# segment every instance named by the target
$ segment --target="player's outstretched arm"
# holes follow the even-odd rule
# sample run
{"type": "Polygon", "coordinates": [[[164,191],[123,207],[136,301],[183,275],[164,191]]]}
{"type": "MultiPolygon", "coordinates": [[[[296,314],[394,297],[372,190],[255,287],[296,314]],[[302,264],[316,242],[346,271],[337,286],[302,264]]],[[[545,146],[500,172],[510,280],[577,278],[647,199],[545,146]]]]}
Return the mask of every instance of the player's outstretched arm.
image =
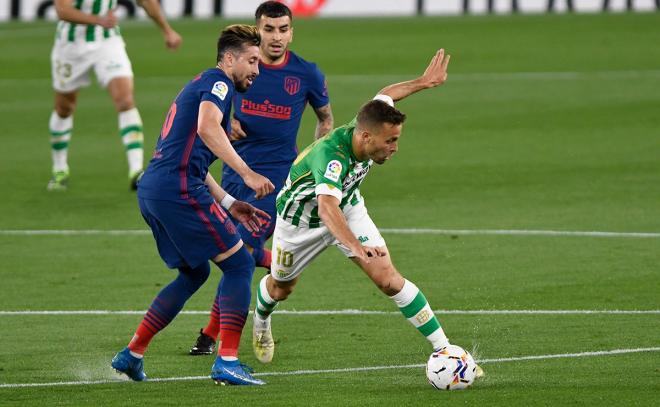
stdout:
{"type": "Polygon", "coordinates": [[[148,15],[158,26],[162,32],[165,42],[167,48],[174,50],[178,48],[182,41],[181,36],[171,28],[163,12],[159,2],[156,0],[137,0],[139,5],[145,10],[148,15]]]}
{"type": "Polygon", "coordinates": [[[245,182],[247,186],[254,190],[258,199],[271,193],[274,189],[274,185],[265,177],[251,170],[243,160],[236,152],[230,142],[224,130],[220,125],[223,115],[219,108],[213,103],[208,101],[202,101],[200,104],[198,122],[198,133],[203,142],[217,157],[239,174],[245,182]]]}
{"type": "Polygon", "coordinates": [[[258,232],[263,224],[272,217],[265,212],[244,201],[237,200],[227,193],[217,182],[210,173],[207,173],[205,183],[208,187],[211,194],[216,201],[220,203],[222,207],[229,211],[234,219],[238,220],[249,232],[258,232]]]}
{"type": "Polygon", "coordinates": [[[444,49],[440,49],[436,53],[424,72],[420,77],[409,81],[393,84],[382,89],[379,94],[390,96],[395,102],[405,98],[410,95],[424,89],[428,89],[442,85],[447,80],[447,70],[450,58],[450,55],[446,54],[444,49]]]}
{"type": "Polygon", "coordinates": [[[116,16],[110,11],[106,16],[99,16],[86,13],[74,7],[73,0],[55,0],[54,4],[57,15],[60,20],[78,24],[99,25],[108,29],[116,26],[118,21],[116,16]]]}

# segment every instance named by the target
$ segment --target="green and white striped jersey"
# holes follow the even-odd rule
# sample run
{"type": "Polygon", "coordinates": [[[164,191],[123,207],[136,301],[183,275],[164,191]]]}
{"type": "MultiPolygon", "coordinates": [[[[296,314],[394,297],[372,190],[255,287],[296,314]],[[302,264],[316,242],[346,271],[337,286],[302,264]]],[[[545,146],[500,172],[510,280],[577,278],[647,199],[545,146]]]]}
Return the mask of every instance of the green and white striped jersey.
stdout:
{"type": "Polygon", "coordinates": [[[278,194],[276,203],[278,215],[293,225],[311,228],[316,228],[323,225],[318,215],[318,202],[315,195],[319,192],[337,197],[340,201],[340,208],[344,208],[347,204],[356,205],[362,200],[359,190],[359,186],[373,164],[372,160],[364,161],[358,161],[352,150],[352,136],[357,119],[353,119],[350,123],[335,129],[331,133],[316,141],[299,154],[290,170],[288,177],[283,188],[278,194]]]}
{"type": "MultiPolygon", "coordinates": [[[[110,29],[106,29],[98,25],[94,25],[78,24],[60,20],[57,25],[56,35],[55,38],[56,42],[83,42],[92,43],[116,36],[120,36],[119,26],[116,26],[110,29]]],[[[95,15],[104,16],[117,5],[117,0],[73,0],[74,7],[86,13],[95,15]]]]}

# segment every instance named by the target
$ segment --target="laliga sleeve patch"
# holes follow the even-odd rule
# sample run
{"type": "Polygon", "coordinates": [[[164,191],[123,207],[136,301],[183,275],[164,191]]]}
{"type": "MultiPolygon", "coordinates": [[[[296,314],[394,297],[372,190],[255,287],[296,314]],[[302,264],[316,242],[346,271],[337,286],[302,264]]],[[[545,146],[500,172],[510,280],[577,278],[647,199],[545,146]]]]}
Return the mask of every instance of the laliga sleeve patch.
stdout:
{"type": "Polygon", "coordinates": [[[215,82],[211,91],[211,93],[217,96],[220,100],[224,101],[227,95],[228,91],[228,87],[226,83],[222,81],[219,81],[215,82]]]}
{"type": "Polygon", "coordinates": [[[333,160],[328,163],[324,176],[324,177],[335,182],[338,182],[342,169],[342,164],[337,160],[333,160]]]}

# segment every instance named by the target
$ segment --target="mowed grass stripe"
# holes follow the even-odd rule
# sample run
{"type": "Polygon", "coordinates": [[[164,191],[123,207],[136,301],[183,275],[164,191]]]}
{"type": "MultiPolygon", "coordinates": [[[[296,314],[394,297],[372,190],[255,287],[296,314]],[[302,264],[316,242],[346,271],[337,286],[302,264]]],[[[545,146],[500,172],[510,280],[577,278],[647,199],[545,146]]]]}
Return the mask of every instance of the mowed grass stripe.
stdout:
{"type": "MultiPolygon", "coordinates": [[[[501,310],[444,310],[440,309],[432,312],[441,315],[536,315],[646,315],[660,314],[660,310],[501,310]]],[[[0,311],[0,316],[62,316],[85,315],[95,316],[100,315],[143,315],[147,310],[18,310],[16,311],[0,311]]],[[[330,315],[402,315],[399,311],[362,310],[355,309],[343,309],[339,310],[276,310],[273,314],[282,315],[307,316],[330,315]]],[[[191,315],[207,315],[210,310],[183,310],[178,314],[191,315]]]]}
{"type": "MultiPolygon", "coordinates": [[[[616,238],[660,238],[660,232],[619,232],[597,231],[574,231],[507,229],[443,229],[421,228],[383,228],[379,230],[386,234],[418,234],[423,235],[427,234],[444,235],[461,235],[465,236],[474,235],[481,236],[485,235],[526,236],[560,236],[583,237],[616,238]]],[[[31,236],[68,235],[75,236],[92,235],[115,236],[140,235],[151,235],[151,231],[137,229],[115,230],[86,229],[76,230],[72,229],[56,230],[14,230],[6,229],[0,231],[0,236],[31,236]]]]}
{"type": "MultiPolygon", "coordinates": [[[[502,72],[449,73],[450,81],[467,81],[518,80],[558,80],[562,81],[571,80],[598,79],[603,78],[610,79],[633,80],[641,78],[660,78],[660,70],[650,69],[645,70],[577,71],[502,72]]],[[[327,77],[334,82],[338,81],[357,82],[375,82],[392,81],[414,77],[419,73],[411,72],[412,73],[388,74],[328,74],[327,77]]],[[[176,75],[154,76],[146,75],[139,78],[140,82],[149,81],[182,81],[189,80],[192,76],[176,75]]],[[[29,83],[50,83],[52,79],[47,77],[41,78],[25,78],[20,80],[22,84],[29,83]]],[[[0,85],[11,85],[16,83],[17,79],[0,79],[0,85]]]]}
{"type": "MultiPolygon", "coordinates": [[[[481,364],[515,362],[521,361],[555,359],[562,358],[576,358],[593,357],[637,353],[656,352],[660,351],[660,347],[650,347],[646,348],[635,348],[593,351],[588,351],[576,353],[569,353],[538,355],[533,355],[514,357],[477,359],[477,362],[481,364]]],[[[348,373],[368,371],[421,368],[425,366],[424,364],[409,364],[405,365],[393,365],[371,366],[315,370],[301,370],[277,372],[269,372],[255,373],[254,376],[265,377],[306,375],[348,373]]],[[[6,383],[0,384],[0,388],[48,387],[123,383],[127,380],[114,380],[74,381],[42,383],[6,383]]],[[[209,376],[182,376],[184,377],[151,378],[147,381],[152,382],[190,381],[197,380],[209,380],[209,376]]]]}

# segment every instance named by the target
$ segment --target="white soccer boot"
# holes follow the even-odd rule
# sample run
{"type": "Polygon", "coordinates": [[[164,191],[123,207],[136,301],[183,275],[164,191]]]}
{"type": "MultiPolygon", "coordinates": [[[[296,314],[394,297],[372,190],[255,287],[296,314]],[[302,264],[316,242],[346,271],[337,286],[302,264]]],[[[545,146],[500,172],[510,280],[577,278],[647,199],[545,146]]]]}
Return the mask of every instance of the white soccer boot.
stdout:
{"type": "Polygon", "coordinates": [[[262,363],[270,363],[273,359],[275,343],[272,336],[271,327],[271,320],[270,315],[266,321],[262,321],[257,318],[255,311],[255,316],[253,319],[253,329],[252,340],[253,348],[256,358],[262,363]]]}

